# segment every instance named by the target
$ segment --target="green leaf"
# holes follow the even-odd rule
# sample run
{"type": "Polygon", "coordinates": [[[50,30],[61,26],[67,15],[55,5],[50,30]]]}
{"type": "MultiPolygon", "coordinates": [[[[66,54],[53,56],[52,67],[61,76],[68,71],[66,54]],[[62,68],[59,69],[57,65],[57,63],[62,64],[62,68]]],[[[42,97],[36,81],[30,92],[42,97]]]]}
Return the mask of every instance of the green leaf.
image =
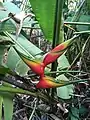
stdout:
{"type": "Polygon", "coordinates": [[[51,40],[52,40],[53,35],[54,21],[55,14],[56,0],[29,0],[33,10],[39,23],[46,38],[46,39],[51,40]]]}
{"type": "Polygon", "coordinates": [[[17,73],[18,75],[25,76],[27,73],[29,69],[27,65],[24,63],[16,52],[13,47],[11,47],[8,53],[7,61],[6,65],[13,71],[17,73]]]}
{"type": "MultiPolygon", "coordinates": [[[[18,41],[19,44],[31,54],[31,55],[36,57],[37,58],[43,57],[40,55],[43,51],[41,50],[29,41],[22,35],[20,33],[20,36],[17,41],[18,41]]],[[[17,48],[18,46],[21,52],[22,52],[23,51],[24,53],[26,52],[17,45],[16,46],[17,48]],[[21,51],[21,50],[22,50],[22,51],[21,51]]],[[[12,37],[15,38],[15,36],[12,37]]]]}
{"type": "Polygon", "coordinates": [[[4,6],[2,2],[0,2],[0,10],[4,11],[5,10],[4,6]]]}
{"type": "Polygon", "coordinates": [[[71,107],[71,113],[69,113],[70,120],[79,120],[79,109],[75,108],[76,107],[71,107]]]}
{"type": "Polygon", "coordinates": [[[12,40],[9,38],[3,35],[0,35],[0,44],[3,45],[7,45],[14,44],[12,40]]]}
{"type": "MultiPolygon", "coordinates": [[[[17,14],[21,12],[21,10],[14,4],[10,2],[4,2],[3,4],[6,10],[7,11],[0,11],[0,20],[1,20],[8,17],[8,15],[10,12],[14,14],[17,14]]],[[[11,32],[15,32],[16,30],[16,24],[14,20],[12,19],[10,19],[5,21],[1,23],[0,24],[0,32],[5,32],[6,31],[11,32]]],[[[32,25],[33,24],[37,22],[33,20],[30,20],[30,17],[29,17],[25,19],[23,23],[23,26],[21,27],[31,27],[32,25]]]]}
{"type": "MultiPolygon", "coordinates": [[[[35,56],[37,58],[43,57],[39,54],[42,53],[42,50],[41,50],[33,44],[27,40],[24,36],[20,34],[20,35],[17,40],[18,41],[15,40],[15,36],[8,33],[5,33],[5,35],[6,35],[12,39],[12,41],[14,41],[15,42],[15,46],[18,50],[24,54],[28,55],[27,54],[27,52],[29,56],[35,58],[32,56],[35,56]]],[[[26,64],[22,62],[22,66],[20,62],[19,64],[19,62],[21,59],[13,48],[11,47],[8,53],[7,61],[6,65],[13,71],[17,70],[15,71],[18,73],[20,74],[18,75],[22,74],[20,75],[25,75],[26,74],[28,70],[28,66],[26,66],[26,64]],[[22,67],[25,68],[23,72],[23,69],[21,69],[22,67]],[[19,65],[20,66],[17,65],[18,63],[19,65]]]]}
{"type": "Polygon", "coordinates": [[[11,47],[8,53],[7,61],[6,65],[12,70],[14,71],[18,62],[20,59],[20,58],[16,52],[13,48],[14,47],[11,47]]]}
{"type": "MultiPolygon", "coordinates": [[[[17,73],[22,76],[22,75],[26,75],[26,74],[28,71],[28,66],[25,66],[27,65],[23,62],[22,61],[20,57],[18,55],[15,50],[11,47],[8,53],[7,62],[6,66],[7,65],[11,70],[16,71],[16,73],[17,73]],[[20,61],[21,60],[21,63],[20,61]]],[[[22,35],[20,35],[17,41],[14,39],[16,37],[14,35],[10,35],[13,40],[16,41],[15,47],[21,52],[27,55],[27,52],[31,55],[35,56],[37,53],[38,55],[35,57],[39,58],[42,56],[40,55],[38,54],[41,53],[42,51],[30,42],[22,35]]]]}
{"type": "Polygon", "coordinates": [[[2,96],[0,96],[0,120],[2,120],[2,104],[3,100],[2,96]]]}
{"type": "Polygon", "coordinates": [[[7,73],[12,74],[12,72],[8,67],[4,66],[0,66],[0,73],[1,75],[5,75],[7,73]]]}
{"type": "MultiPolygon", "coordinates": [[[[4,119],[7,120],[12,120],[13,110],[13,98],[15,94],[10,93],[8,92],[4,92],[0,91],[0,96],[1,96],[3,100],[4,112],[4,119]]],[[[6,85],[1,85],[0,88],[3,87],[3,90],[6,90],[4,88],[10,89],[11,88],[12,89],[11,85],[7,83],[2,83],[6,85]]]]}
{"type": "MultiPolygon", "coordinates": [[[[6,31],[11,32],[15,31],[15,25],[10,21],[12,20],[7,20],[7,21],[0,23],[0,32],[6,31]]],[[[4,18],[8,17],[8,13],[5,11],[0,11],[0,20],[4,19],[4,18]]]]}
{"type": "MultiPolygon", "coordinates": [[[[6,10],[7,11],[2,11],[1,9],[0,14],[0,20],[4,19],[5,18],[9,16],[7,15],[11,12],[15,14],[15,13],[19,13],[21,10],[14,4],[10,2],[4,2],[3,4],[6,10]]],[[[8,31],[9,32],[14,32],[16,30],[15,23],[12,19],[10,19],[1,23],[0,24],[0,32],[8,31]]]]}
{"type": "Polygon", "coordinates": [[[17,64],[15,69],[16,73],[20,75],[20,76],[24,76],[27,75],[27,71],[28,72],[30,68],[28,67],[27,66],[22,60],[19,60],[17,64]]]}
{"type": "Polygon", "coordinates": [[[89,12],[90,12],[90,0],[86,0],[87,7],[89,12]]]}
{"type": "MultiPolygon", "coordinates": [[[[73,93],[73,89],[74,89],[72,84],[70,85],[69,85],[57,88],[57,96],[63,99],[70,99],[72,97],[69,95],[73,93]]],[[[67,81],[69,81],[67,77],[66,76],[62,74],[63,75],[58,76],[56,79],[67,81]]]]}
{"type": "MultiPolygon", "coordinates": [[[[79,19],[79,22],[85,22],[90,23],[90,16],[88,15],[81,15],[79,19]]],[[[88,25],[78,25],[76,26],[78,31],[85,31],[90,30],[90,26],[88,25]]]]}
{"type": "Polygon", "coordinates": [[[4,110],[4,114],[5,120],[12,120],[13,110],[13,100],[14,94],[6,92],[4,93],[2,93],[3,98],[4,110]]]}
{"type": "MultiPolygon", "coordinates": [[[[4,116],[5,120],[12,120],[13,110],[13,100],[15,93],[13,93],[5,92],[0,91],[0,95],[3,99],[4,111],[4,116]]],[[[3,81],[3,85],[0,86],[0,89],[2,86],[4,91],[5,89],[3,88],[10,89],[11,89],[11,92],[12,92],[12,88],[11,84],[4,82],[3,81]]]]}
{"type": "Polygon", "coordinates": [[[11,13],[10,12],[17,14],[16,13],[22,12],[21,11],[19,7],[16,7],[18,6],[13,3],[8,1],[4,2],[3,4],[7,11],[7,13],[11,13]]]}
{"type": "Polygon", "coordinates": [[[70,66],[69,62],[65,55],[64,54],[62,55],[58,58],[58,68],[59,70],[67,68],[70,66]]]}
{"type": "Polygon", "coordinates": [[[21,52],[27,55],[28,52],[28,55],[31,55],[31,57],[41,58],[43,56],[40,54],[44,52],[41,50],[29,41],[22,35],[20,34],[17,40],[17,42],[15,38],[16,38],[15,35],[12,35],[8,33],[5,34],[12,39],[15,43],[15,47],[21,52]]]}

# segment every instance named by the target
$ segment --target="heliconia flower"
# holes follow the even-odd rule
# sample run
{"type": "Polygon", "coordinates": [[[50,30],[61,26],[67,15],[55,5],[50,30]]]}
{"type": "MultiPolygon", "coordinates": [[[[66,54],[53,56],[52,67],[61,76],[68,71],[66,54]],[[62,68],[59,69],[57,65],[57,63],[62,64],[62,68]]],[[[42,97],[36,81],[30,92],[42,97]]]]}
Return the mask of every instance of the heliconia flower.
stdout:
{"type": "Polygon", "coordinates": [[[52,50],[48,53],[46,55],[44,58],[43,62],[45,66],[53,62],[59,57],[61,56],[59,55],[61,55],[66,51],[67,47],[71,45],[72,41],[74,38],[72,40],[72,38],[62,43],[57,46],[52,50]]]}
{"type": "Polygon", "coordinates": [[[52,88],[59,87],[64,85],[64,82],[58,83],[59,82],[55,81],[55,78],[47,76],[42,76],[44,77],[40,77],[40,81],[36,84],[36,88],[44,88],[42,89],[48,88],[52,88]]]}
{"type": "Polygon", "coordinates": [[[59,82],[55,80],[55,78],[48,76],[42,76],[41,75],[40,80],[36,85],[36,88],[43,88],[44,89],[49,88],[53,88],[60,87],[68,85],[73,84],[80,82],[83,82],[84,80],[84,82],[89,80],[88,79],[76,80],[72,81],[68,81],[60,80],[59,82]]]}
{"type": "Polygon", "coordinates": [[[31,60],[31,58],[20,52],[14,47],[14,48],[24,62],[30,67],[33,72],[34,72],[38,75],[43,76],[44,74],[44,63],[42,63],[42,62],[35,59],[33,60],[31,60]]]}
{"type": "MultiPolygon", "coordinates": [[[[48,53],[46,55],[43,60],[44,61],[39,61],[35,59],[34,60],[30,60],[32,59],[28,56],[27,56],[20,52],[14,47],[14,48],[24,62],[30,67],[32,71],[39,75],[40,77],[43,76],[44,76],[44,70],[47,65],[55,61],[58,57],[64,53],[69,45],[71,45],[73,39],[77,38],[75,37],[72,38],[64,42],[57,46],[52,50],[48,53]]],[[[57,84],[55,83],[54,83],[55,85],[57,84]]]]}

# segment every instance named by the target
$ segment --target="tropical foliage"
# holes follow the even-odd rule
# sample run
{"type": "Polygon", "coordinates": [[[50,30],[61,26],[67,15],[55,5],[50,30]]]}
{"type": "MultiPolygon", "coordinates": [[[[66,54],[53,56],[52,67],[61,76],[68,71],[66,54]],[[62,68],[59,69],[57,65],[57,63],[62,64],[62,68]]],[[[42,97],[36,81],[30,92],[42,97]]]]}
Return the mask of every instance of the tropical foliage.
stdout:
{"type": "Polygon", "coordinates": [[[90,37],[89,35],[90,31],[90,4],[89,0],[71,0],[73,1],[65,0],[30,0],[25,2],[24,0],[22,2],[13,0],[12,2],[0,2],[0,120],[4,119],[7,120],[17,120],[21,119],[30,120],[60,120],[79,120],[90,119],[90,115],[89,108],[90,102],[89,95],[90,97],[90,92],[89,88],[90,84],[89,80],[90,76],[89,72],[90,70],[90,57],[89,53],[90,37]]]}

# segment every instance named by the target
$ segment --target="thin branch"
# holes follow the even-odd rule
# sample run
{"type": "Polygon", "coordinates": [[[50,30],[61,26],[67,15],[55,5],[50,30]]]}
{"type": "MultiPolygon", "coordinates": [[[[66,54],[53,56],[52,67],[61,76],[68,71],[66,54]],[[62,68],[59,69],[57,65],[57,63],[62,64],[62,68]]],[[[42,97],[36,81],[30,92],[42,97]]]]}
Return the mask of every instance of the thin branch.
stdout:
{"type": "Polygon", "coordinates": [[[35,100],[35,102],[33,110],[30,116],[29,120],[31,120],[35,112],[37,100],[35,100]]]}
{"type": "Polygon", "coordinates": [[[87,23],[83,22],[64,22],[64,24],[77,25],[90,25],[90,23],[85,22],[87,23]]]}

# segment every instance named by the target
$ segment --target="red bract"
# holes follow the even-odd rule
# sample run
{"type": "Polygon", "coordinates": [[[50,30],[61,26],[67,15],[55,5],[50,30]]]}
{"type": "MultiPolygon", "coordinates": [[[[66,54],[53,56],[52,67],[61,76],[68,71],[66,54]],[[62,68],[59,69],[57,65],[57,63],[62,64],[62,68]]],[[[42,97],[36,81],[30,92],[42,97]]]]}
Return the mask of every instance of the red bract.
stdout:
{"type": "Polygon", "coordinates": [[[68,40],[55,47],[55,48],[48,53],[46,55],[44,58],[43,62],[45,66],[53,62],[59,57],[61,56],[59,55],[62,55],[65,51],[66,49],[70,44],[72,40],[70,40],[72,39],[68,40]]]}
{"type": "Polygon", "coordinates": [[[31,60],[31,58],[27,56],[20,52],[15,48],[16,51],[24,62],[30,67],[32,71],[36,73],[38,75],[43,76],[44,74],[44,63],[42,63],[42,62],[35,59],[36,60],[31,60]]]}
{"type": "Polygon", "coordinates": [[[52,88],[59,87],[64,85],[64,82],[67,83],[65,81],[63,82],[60,83],[55,81],[55,78],[47,76],[43,76],[39,78],[41,79],[40,80],[38,84],[37,82],[36,88],[45,88],[43,89],[48,88],[52,88]]]}
{"type": "Polygon", "coordinates": [[[35,86],[38,88],[51,88],[63,86],[66,82],[65,81],[60,83],[55,81],[55,79],[51,77],[47,76],[44,75],[44,70],[47,65],[53,62],[61,55],[65,52],[67,48],[71,43],[74,38],[73,38],[69,40],[68,40],[57,46],[52,50],[48,53],[46,55],[44,58],[43,62],[36,60],[37,59],[31,60],[31,58],[27,56],[22,53],[21,53],[15,48],[16,51],[24,62],[30,67],[32,71],[36,73],[36,74],[40,76],[40,80],[38,84],[35,86]]]}
{"type": "Polygon", "coordinates": [[[22,60],[30,67],[32,71],[41,76],[44,75],[44,64],[42,62],[35,60],[31,60],[23,56],[21,56],[22,60]]]}

